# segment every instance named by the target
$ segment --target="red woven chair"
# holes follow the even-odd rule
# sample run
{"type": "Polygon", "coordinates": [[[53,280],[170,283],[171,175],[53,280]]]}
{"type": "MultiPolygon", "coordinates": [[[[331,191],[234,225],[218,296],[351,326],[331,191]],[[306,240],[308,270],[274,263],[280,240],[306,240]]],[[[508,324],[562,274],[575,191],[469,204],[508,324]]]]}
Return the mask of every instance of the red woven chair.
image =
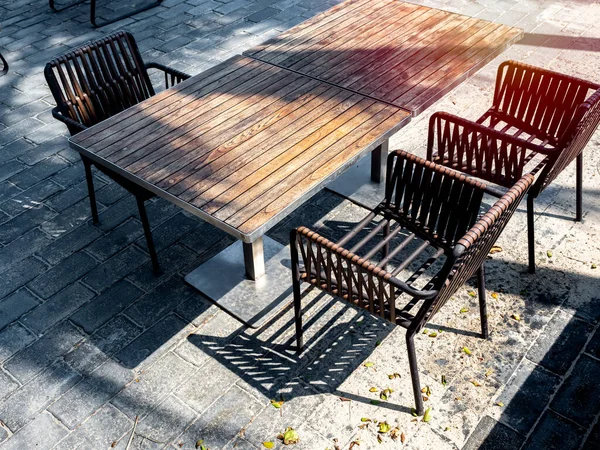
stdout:
{"type": "Polygon", "coordinates": [[[303,339],[300,282],[306,282],[407,330],[406,339],[417,414],[424,414],[414,341],[414,337],[457,290],[461,286],[477,272],[482,332],[484,339],[488,334],[483,262],[535,178],[530,173],[517,181],[485,214],[479,215],[487,185],[460,173],[402,151],[393,151],[388,158],[385,199],[350,232],[335,244],[305,227],[291,230],[291,251],[296,328],[298,351],[303,349],[303,339]]]}
{"type": "MultiPolygon", "coordinates": [[[[155,63],[144,64],[134,38],[131,34],[121,31],[105,37],[52,60],[45,66],[45,77],[57,105],[52,111],[54,117],[67,125],[70,134],[74,135],[156,94],[150,79],[148,69],[157,69],[164,72],[166,89],[188,78],[188,75],[171,68],[155,63]]],[[[153,194],[132,183],[101,165],[96,167],[133,194],[136,198],[154,271],[159,272],[158,261],[145,208],[145,201],[153,197],[153,194]]],[[[93,161],[81,154],[85,170],[92,213],[93,222],[98,223],[98,215],[91,168],[93,161]]]]}
{"type": "MultiPolygon", "coordinates": [[[[508,60],[499,66],[492,107],[475,122],[460,118],[447,113],[435,113],[430,120],[427,159],[495,184],[497,188],[510,188],[526,172],[536,173],[539,177],[529,192],[527,202],[528,219],[529,271],[535,273],[534,210],[534,200],[573,160],[577,159],[576,174],[576,221],[582,220],[582,190],[583,150],[600,122],[600,85],[540,68],[508,60]]],[[[495,189],[496,194],[501,195],[504,189],[495,189]]]]}

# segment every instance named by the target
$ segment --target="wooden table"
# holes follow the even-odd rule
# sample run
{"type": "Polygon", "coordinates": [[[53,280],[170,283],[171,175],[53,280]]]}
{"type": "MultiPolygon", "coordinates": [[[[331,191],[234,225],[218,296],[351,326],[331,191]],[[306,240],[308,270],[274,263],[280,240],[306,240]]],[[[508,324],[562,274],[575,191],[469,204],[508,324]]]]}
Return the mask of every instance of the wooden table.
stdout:
{"type": "Polygon", "coordinates": [[[256,47],[245,52],[247,56],[312,77],[411,111],[416,116],[523,36],[521,29],[436,9],[395,0],[348,0],[256,47]]]}
{"type": "MultiPolygon", "coordinates": [[[[263,234],[330,181],[367,153],[374,152],[374,177],[381,176],[382,155],[388,138],[410,120],[410,114],[404,110],[285,69],[239,55],[70,138],[70,145],[81,153],[150,191],[178,205],[241,240],[246,273],[253,281],[264,275],[263,234]]],[[[214,271],[208,279],[200,277],[194,284],[217,302],[226,294],[218,289],[211,294],[205,282],[219,283],[218,276],[225,284],[233,278],[238,285],[245,274],[232,275],[226,267],[219,269],[213,265],[214,271]]],[[[235,258],[229,255],[225,263],[231,267],[235,258]]],[[[253,326],[252,318],[236,316],[253,326]]],[[[289,286],[289,271],[285,271],[287,282],[282,287],[289,286]]],[[[229,295],[230,302],[235,302],[235,296],[229,295]]]]}
{"type": "MultiPolygon", "coordinates": [[[[328,10],[264,43],[245,52],[248,56],[378,100],[410,111],[414,116],[419,114],[522,37],[524,32],[520,29],[445,11],[395,0],[348,0],[328,10]]],[[[378,204],[384,194],[384,185],[378,177],[369,176],[368,162],[362,160],[327,188],[368,208],[378,204]]]]}

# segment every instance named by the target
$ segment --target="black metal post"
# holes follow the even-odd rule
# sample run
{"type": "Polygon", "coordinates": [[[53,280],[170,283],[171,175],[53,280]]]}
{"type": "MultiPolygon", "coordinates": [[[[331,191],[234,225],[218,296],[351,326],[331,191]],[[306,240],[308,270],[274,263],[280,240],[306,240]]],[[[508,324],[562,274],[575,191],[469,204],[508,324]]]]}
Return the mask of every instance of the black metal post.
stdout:
{"type": "Polygon", "coordinates": [[[477,274],[478,292],[480,311],[481,326],[482,334],[482,338],[486,340],[489,336],[488,327],[488,318],[487,311],[486,294],[485,283],[484,266],[482,265],[478,270],[477,274]]]}
{"type": "Polygon", "coordinates": [[[582,192],[583,170],[583,151],[578,156],[576,162],[576,221],[580,222],[582,219],[582,192]]]}
{"type": "Polygon", "coordinates": [[[527,200],[527,216],[528,238],[529,269],[529,273],[534,274],[535,272],[535,248],[534,221],[534,199],[532,195],[528,195],[527,200]]]}
{"type": "Polygon", "coordinates": [[[137,195],[136,194],[136,199],[139,211],[140,217],[143,227],[148,249],[150,255],[154,273],[160,273],[160,268],[153,240],[149,222],[145,206],[145,202],[143,198],[137,195]]]}
{"type": "Polygon", "coordinates": [[[417,415],[422,416],[424,412],[423,400],[421,395],[421,391],[419,375],[415,348],[414,345],[414,336],[408,331],[406,337],[406,339],[411,377],[416,406],[416,411],[417,415]]]}

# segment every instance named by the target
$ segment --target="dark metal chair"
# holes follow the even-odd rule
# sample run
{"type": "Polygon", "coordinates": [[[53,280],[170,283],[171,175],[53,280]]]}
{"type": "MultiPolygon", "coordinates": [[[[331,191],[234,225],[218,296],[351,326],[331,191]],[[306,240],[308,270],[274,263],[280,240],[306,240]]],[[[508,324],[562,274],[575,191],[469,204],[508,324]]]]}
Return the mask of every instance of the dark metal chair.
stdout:
{"type": "Polygon", "coordinates": [[[576,158],[576,221],[582,220],[582,192],[583,150],[600,122],[600,85],[540,68],[512,61],[506,61],[499,66],[492,107],[474,123],[447,113],[435,113],[430,120],[427,159],[493,183],[503,188],[509,188],[526,172],[539,172],[539,176],[529,193],[527,200],[529,256],[529,273],[535,273],[534,201],[547,186],[576,158]]]}
{"type": "Polygon", "coordinates": [[[455,292],[461,286],[477,272],[482,332],[483,339],[488,336],[483,263],[496,240],[534,180],[534,175],[528,174],[518,181],[484,214],[479,215],[486,186],[482,183],[455,171],[402,151],[394,151],[389,155],[385,199],[336,244],[304,227],[291,231],[291,251],[296,328],[298,351],[303,349],[300,285],[303,281],[332,294],[375,315],[407,329],[406,339],[417,414],[422,415],[424,410],[413,338],[455,292]]]}
{"type": "MultiPolygon", "coordinates": [[[[90,43],[51,61],[45,66],[45,77],[57,105],[52,111],[54,117],[67,125],[70,133],[74,135],[156,94],[148,73],[148,69],[156,69],[164,71],[166,89],[188,78],[189,75],[156,63],[144,64],[134,38],[131,34],[121,31],[94,42],[90,43]]],[[[158,271],[159,267],[144,202],[153,197],[152,193],[134,184],[103,166],[97,164],[97,168],[133,194],[136,198],[154,270],[158,271]]],[[[98,222],[98,213],[95,197],[91,167],[95,164],[87,157],[81,155],[85,170],[94,224],[98,222]]]]}
{"type": "MultiPolygon", "coordinates": [[[[147,10],[152,8],[161,4],[163,0],[156,0],[150,3],[135,9],[127,13],[111,19],[99,24],[97,23],[96,14],[96,0],[90,0],[90,23],[96,28],[111,24],[123,19],[147,10]]],[[[87,1],[88,0],[79,0],[71,3],[66,6],[59,8],[56,7],[55,0],[49,0],[49,7],[56,12],[59,12],[87,1]]]]}

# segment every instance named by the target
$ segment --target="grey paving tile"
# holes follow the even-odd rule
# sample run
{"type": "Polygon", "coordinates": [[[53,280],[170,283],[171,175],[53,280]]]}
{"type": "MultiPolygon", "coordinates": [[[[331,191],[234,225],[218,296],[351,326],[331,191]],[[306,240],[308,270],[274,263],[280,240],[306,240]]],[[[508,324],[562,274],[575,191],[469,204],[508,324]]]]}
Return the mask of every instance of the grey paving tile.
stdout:
{"type": "Polygon", "coordinates": [[[51,268],[32,282],[27,285],[36,295],[46,299],[73,283],[98,266],[100,263],[88,254],[83,252],[77,252],[67,257],[51,268]]]}
{"type": "Polygon", "coordinates": [[[124,368],[117,363],[109,360],[72,388],[47,409],[72,430],[112,398],[134,378],[133,372],[124,368]]]}
{"type": "Polygon", "coordinates": [[[110,358],[89,339],[88,339],[78,344],[78,345],[71,351],[64,355],[63,360],[72,368],[82,375],[87,377],[110,358]]]}
{"type": "Polygon", "coordinates": [[[46,270],[47,265],[34,257],[29,257],[19,262],[11,265],[9,269],[2,273],[2,277],[3,281],[0,285],[0,299],[22,287],[28,282],[33,279],[46,270]]]}
{"type": "Polygon", "coordinates": [[[584,354],[576,364],[572,372],[566,379],[558,391],[551,404],[551,408],[562,415],[572,420],[586,428],[590,426],[594,420],[595,416],[600,412],[600,385],[598,384],[596,375],[600,369],[600,361],[592,358],[584,354]]]}
{"type": "Polygon", "coordinates": [[[0,404],[0,419],[14,432],[25,425],[37,416],[39,412],[78,382],[82,377],[61,361],[59,361],[42,373],[32,382],[27,384],[20,389],[16,391],[0,404]]]}
{"type": "Polygon", "coordinates": [[[129,419],[117,409],[110,404],[101,409],[101,410],[59,443],[55,448],[58,450],[92,449],[111,448],[112,444],[120,440],[133,425],[129,419]]]}
{"type": "Polygon", "coordinates": [[[68,286],[62,291],[56,294],[22,318],[21,322],[35,332],[40,333],[64,319],[88,301],[93,298],[95,294],[87,288],[78,283],[68,286]]]}
{"type": "Polygon", "coordinates": [[[11,177],[9,180],[21,188],[25,189],[30,187],[44,179],[56,173],[69,166],[69,163],[63,159],[55,155],[37,163],[30,168],[26,169],[11,177]]]}
{"type": "Polygon", "coordinates": [[[15,216],[26,210],[39,207],[44,200],[62,190],[60,186],[50,180],[42,180],[41,182],[19,193],[0,205],[0,209],[12,216],[15,216]]]}
{"type": "Polygon", "coordinates": [[[538,449],[551,450],[574,450],[579,449],[585,434],[586,430],[561,417],[548,409],[544,414],[528,439],[523,449],[530,450],[538,449]]]}
{"type": "Polygon", "coordinates": [[[484,416],[479,423],[465,444],[462,450],[510,450],[520,448],[525,439],[524,437],[510,428],[488,416],[484,416]]]}
{"type": "Polygon", "coordinates": [[[36,228],[19,237],[0,250],[0,274],[10,268],[10,266],[24,259],[42,249],[53,240],[41,230],[36,228]]]}
{"type": "Polygon", "coordinates": [[[0,300],[0,330],[14,321],[27,312],[34,308],[40,303],[31,293],[24,289],[22,289],[14,293],[8,297],[0,300]]]}
{"type": "Polygon", "coordinates": [[[19,237],[26,232],[46,221],[51,219],[57,216],[55,212],[43,206],[42,207],[28,210],[2,224],[0,231],[0,241],[4,243],[8,243],[19,237]]]}
{"type": "Polygon", "coordinates": [[[15,322],[0,331],[0,363],[4,362],[13,355],[33,342],[36,338],[33,333],[25,328],[20,323],[15,322]]]}
{"type": "Polygon", "coordinates": [[[89,245],[86,249],[90,254],[103,261],[113,256],[125,248],[143,234],[141,222],[132,218],[127,220],[120,225],[89,245]]]}
{"type": "Polygon", "coordinates": [[[531,363],[524,361],[518,368],[514,376],[497,400],[504,404],[502,413],[501,422],[525,435],[533,426],[554,393],[560,382],[558,377],[531,363]]]}
{"type": "Polygon", "coordinates": [[[102,291],[125,277],[130,273],[134,271],[149,260],[149,256],[144,252],[134,246],[130,246],[100,265],[89,273],[83,280],[87,284],[94,289],[98,291],[102,291]]]}
{"type": "Polygon", "coordinates": [[[112,319],[91,336],[90,340],[98,349],[106,354],[111,355],[117,352],[129,343],[142,332],[142,328],[137,325],[123,315],[118,315],[112,319]]]}
{"type": "Polygon", "coordinates": [[[128,282],[123,280],[112,286],[100,295],[79,310],[71,316],[71,321],[82,328],[88,333],[92,333],[119,313],[138,298],[142,295],[142,291],[128,282]]]}
{"type": "Polygon", "coordinates": [[[600,421],[595,424],[591,431],[583,446],[583,449],[595,449],[600,447],[600,421]]]}
{"type": "Polygon", "coordinates": [[[143,418],[153,410],[171,392],[185,380],[191,377],[194,370],[193,366],[172,353],[167,353],[165,356],[143,372],[110,402],[131,418],[135,418],[136,415],[143,418]]]}
{"type": "Polygon", "coordinates": [[[543,333],[538,339],[532,348],[527,352],[527,358],[560,375],[564,375],[567,371],[585,345],[590,334],[593,330],[593,327],[585,322],[578,320],[562,311],[558,311],[548,324],[543,333]]]}
{"type": "Polygon", "coordinates": [[[44,335],[31,345],[18,353],[8,361],[4,363],[4,367],[10,374],[23,383],[27,382],[36,376],[35,375],[51,364],[59,357],[71,350],[75,345],[81,341],[84,337],[74,326],[67,322],[63,322],[49,330],[44,335]]]}
{"type": "Polygon", "coordinates": [[[31,421],[26,426],[16,433],[3,445],[3,449],[14,450],[20,450],[38,448],[51,448],[65,436],[67,435],[67,430],[51,415],[44,412],[31,421]]]}
{"type": "Polygon", "coordinates": [[[594,335],[590,341],[586,348],[586,352],[595,357],[599,359],[600,359],[600,329],[597,329],[594,335]]]}
{"type": "Polygon", "coordinates": [[[44,248],[44,250],[40,255],[43,259],[49,262],[53,265],[81,250],[101,236],[103,233],[93,226],[85,224],[78,227],[71,232],[60,237],[44,248]]]}
{"type": "Polygon", "coordinates": [[[2,400],[9,394],[18,388],[19,388],[19,384],[4,372],[0,369],[0,401],[2,400]]]}

